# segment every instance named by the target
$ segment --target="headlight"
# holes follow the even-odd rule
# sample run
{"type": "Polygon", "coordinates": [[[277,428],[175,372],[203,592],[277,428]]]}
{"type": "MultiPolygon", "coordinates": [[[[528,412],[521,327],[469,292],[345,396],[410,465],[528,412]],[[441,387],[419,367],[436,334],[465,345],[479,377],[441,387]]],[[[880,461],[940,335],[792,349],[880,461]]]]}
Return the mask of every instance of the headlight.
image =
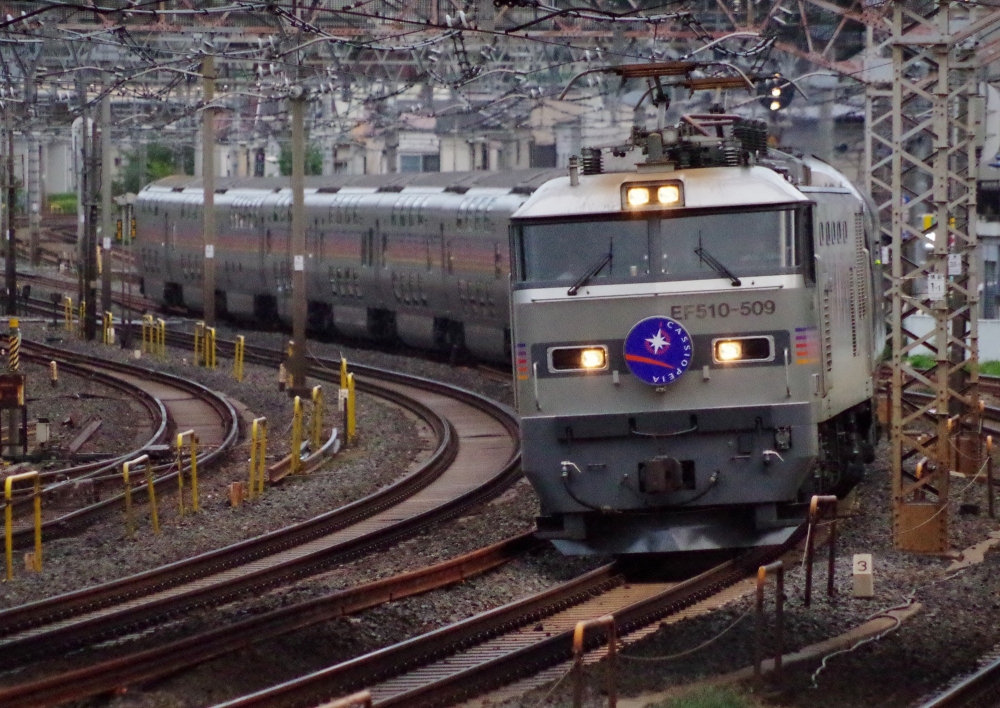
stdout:
{"type": "Polygon", "coordinates": [[[713,348],[714,358],[717,363],[768,361],[772,360],[774,356],[773,336],[758,336],[756,337],[737,337],[713,340],[713,348]]]}
{"type": "Polygon", "coordinates": [[[743,349],[740,341],[720,341],[716,343],[716,359],[722,362],[735,361],[742,358],[743,349]]]}
{"type": "Polygon", "coordinates": [[[650,200],[650,190],[645,187],[635,187],[627,189],[627,201],[628,205],[633,207],[647,205],[650,200]]]}
{"type": "Polygon", "coordinates": [[[653,182],[627,183],[621,184],[621,201],[623,209],[654,209],[658,208],[683,206],[683,185],[679,180],[653,182]]]}
{"type": "Polygon", "coordinates": [[[607,348],[603,346],[587,346],[583,347],[557,347],[549,350],[549,369],[554,372],[569,371],[594,371],[607,369],[607,348]]]}
{"type": "Polygon", "coordinates": [[[657,194],[658,201],[662,204],[674,204],[680,201],[680,189],[675,185],[667,185],[669,186],[658,187],[657,194]]]}

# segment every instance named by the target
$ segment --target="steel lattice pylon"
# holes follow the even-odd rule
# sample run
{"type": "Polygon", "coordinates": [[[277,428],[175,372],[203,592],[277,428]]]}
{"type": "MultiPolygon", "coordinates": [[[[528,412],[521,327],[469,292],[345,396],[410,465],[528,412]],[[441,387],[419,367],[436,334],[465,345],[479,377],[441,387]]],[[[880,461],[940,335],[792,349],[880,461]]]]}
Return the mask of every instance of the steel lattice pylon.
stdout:
{"type": "Polygon", "coordinates": [[[867,96],[869,189],[881,217],[887,297],[891,304],[891,436],[895,546],[905,550],[938,553],[948,550],[949,471],[956,468],[975,469],[979,463],[977,438],[960,446],[961,435],[979,435],[977,314],[976,199],[977,143],[982,112],[970,26],[984,26],[967,4],[947,1],[894,3],[879,23],[869,25],[870,63],[889,52],[891,59],[891,82],[869,82],[867,96]],[[923,370],[910,357],[921,347],[930,351],[935,363],[923,370]],[[917,315],[932,325],[924,331],[907,318],[917,315]],[[913,397],[921,390],[931,390],[931,397],[913,397]]]}

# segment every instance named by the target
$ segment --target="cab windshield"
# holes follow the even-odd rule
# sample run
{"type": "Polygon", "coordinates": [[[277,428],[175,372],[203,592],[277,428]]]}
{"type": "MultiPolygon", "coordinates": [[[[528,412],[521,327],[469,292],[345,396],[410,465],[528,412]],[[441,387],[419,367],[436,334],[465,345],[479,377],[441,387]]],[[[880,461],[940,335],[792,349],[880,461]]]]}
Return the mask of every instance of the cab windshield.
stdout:
{"type": "Polygon", "coordinates": [[[809,260],[806,223],[808,218],[807,206],[797,206],[777,209],[707,213],[676,212],[667,216],[661,213],[643,218],[593,219],[516,225],[514,231],[514,250],[519,284],[571,286],[584,279],[591,284],[603,284],[719,278],[734,280],[748,276],[798,273],[809,260]]]}

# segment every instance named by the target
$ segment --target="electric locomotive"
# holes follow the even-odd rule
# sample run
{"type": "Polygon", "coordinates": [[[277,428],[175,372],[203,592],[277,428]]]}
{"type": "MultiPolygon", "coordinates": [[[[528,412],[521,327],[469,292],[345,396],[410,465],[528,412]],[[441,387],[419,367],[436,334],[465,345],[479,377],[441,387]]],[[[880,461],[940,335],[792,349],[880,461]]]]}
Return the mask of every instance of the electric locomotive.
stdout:
{"type": "Polygon", "coordinates": [[[647,155],[634,172],[602,173],[598,153],[590,152],[583,167],[542,185],[511,217],[512,327],[517,405],[521,420],[524,471],[541,498],[539,532],[567,554],[643,554],[746,547],[782,543],[802,521],[810,494],[846,491],[861,478],[864,462],[873,460],[878,425],[873,415],[873,373],[885,342],[879,294],[879,253],[874,209],[844,177],[822,161],[767,150],[765,126],[739,117],[719,114],[687,117],[677,127],[651,132],[635,129],[628,147],[647,155]]]}

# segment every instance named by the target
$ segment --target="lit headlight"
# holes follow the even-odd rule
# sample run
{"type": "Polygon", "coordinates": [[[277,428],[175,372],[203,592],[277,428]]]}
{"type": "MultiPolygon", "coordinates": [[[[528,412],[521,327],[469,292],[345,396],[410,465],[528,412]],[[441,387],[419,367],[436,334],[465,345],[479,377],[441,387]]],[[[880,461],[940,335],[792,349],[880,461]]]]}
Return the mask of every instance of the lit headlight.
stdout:
{"type": "Polygon", "coordinates": [[[587,346],[583,347],[556,347],[548,350],[550,370],[554,372],[571,371],[593,371],[607,369],[607,349],[603,346],[587,346]]]}
{"type": "Polygon", "coordinates": [[[606,363],[606,355],[604,350],[599,348],[585,349],[580,352],[580,362],[584,369],[596,369],[603,368],[606,363]]]}
{"type": "Polygon", "coordinates": [[[635,187],[627,189],[627,201],[628,205],[633,207],[647,205],[650,200],[650,190],[645,187],[635,187]]]}
{"type": "Polygon", "coordinates": [[[678,186],[674,185],[666,185],[668,186],[659,187],[657,191],[657,197],[660,204],[674,204],[680,201],[680,190],[678,186]]]}
{"type": "Polygon", "coordinates": [[[728,341],[724,340],[716,343],[716,357],[718,361],[724,362],[740,360],[742,358],[743,350],[742,344],[738,341],[728,341]]]}
{"type": "Polygon", "coordinates": [[[662,182],[625,183],[621,187],[622,209],[653,209],[665,207],[683,206],[683,187],[680,181],[662,182]]]}
{"type": "Polygon", "coordinates": [[[715,362],[720,363],[769,361],[774,358],[773,336],[757,336],[755,337],[738,337],[713,340],[713,350],[715,362]]]}

